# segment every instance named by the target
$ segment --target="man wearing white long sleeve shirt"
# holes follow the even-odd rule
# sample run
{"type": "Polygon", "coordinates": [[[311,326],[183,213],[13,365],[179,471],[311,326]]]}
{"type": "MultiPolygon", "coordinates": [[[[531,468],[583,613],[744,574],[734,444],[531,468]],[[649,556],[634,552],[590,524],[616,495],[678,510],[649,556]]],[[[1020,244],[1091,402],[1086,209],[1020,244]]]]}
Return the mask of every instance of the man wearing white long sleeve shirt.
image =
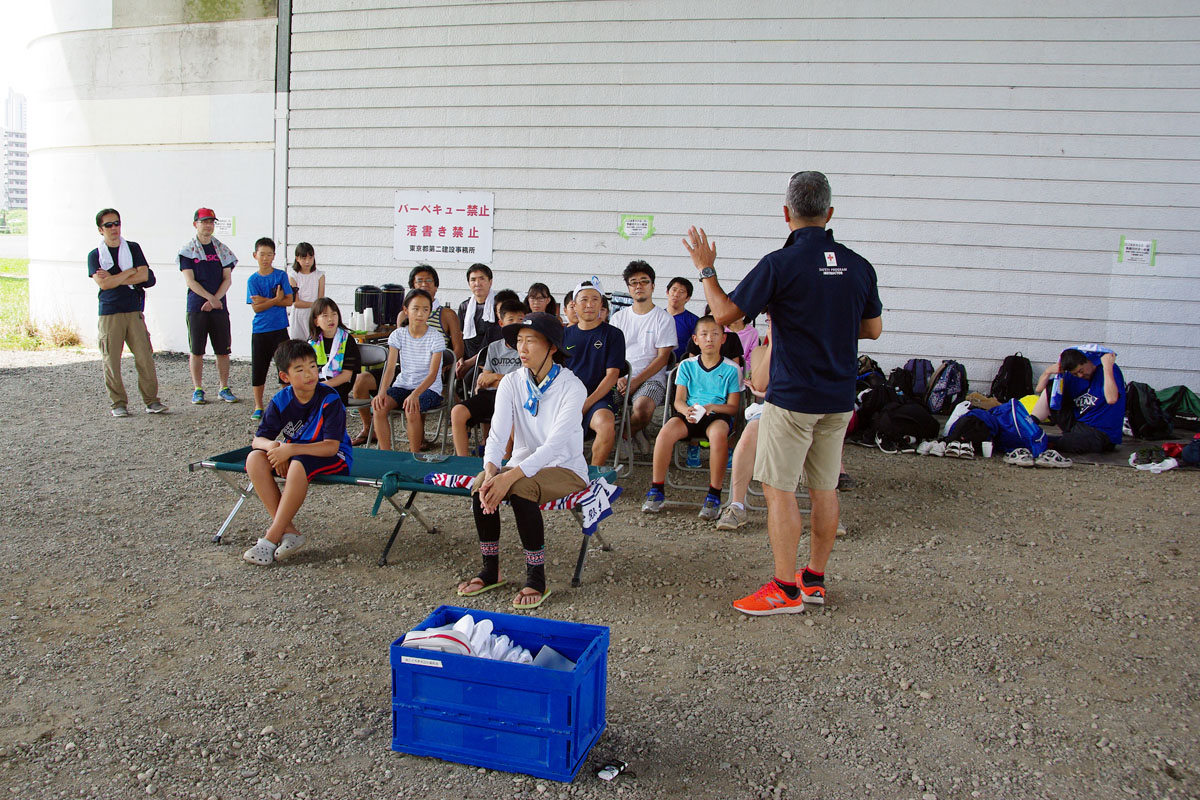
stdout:
{"type": "Polygon", "coordinates": [[[504,377],[498,386],[495,409],[485,449],[484,468],[472,486],[473,506],[484,569],[475,577],[458,585],[459,596],[475,596],[504,585],[499,572],[500,503],[507,499],[512,506],[526,559],[526,582],[513,601],[514,608],[528,610],[536,608],[550,595],[545,580],[544,526],[539,505],[587,488],[588,469],[583,454],[582,407],[588,393],[582,382],[563,366],[562,324],[553,314],[529,313],[519,324],[503,328],[505,341],[517,350],[523,368],[504,377]],[[512,456],[506,466],[501,467],[510,434],[513,438],[512,456]]]}

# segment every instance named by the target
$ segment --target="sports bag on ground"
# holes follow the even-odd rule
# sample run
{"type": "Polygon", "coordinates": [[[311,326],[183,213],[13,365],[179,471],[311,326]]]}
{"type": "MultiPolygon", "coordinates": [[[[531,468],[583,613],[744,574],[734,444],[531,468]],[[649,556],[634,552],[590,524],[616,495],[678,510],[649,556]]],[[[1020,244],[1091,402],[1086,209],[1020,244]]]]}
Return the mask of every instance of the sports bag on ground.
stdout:
{"type": "Polygon", "coordinates": [[[927,359],[912,358],[906,362],[903,369],[912,376],[912,393],[919,398],[923,398],[927,394],[934,371],[932,363],[927,359]]]}
{"type": "Polygon", "coordinates": [[[1174,433],[1171,420],[1164,410],[1154,389],[1144,383],[1131,381],[1126,384],[1126,415],[1134,435],[1143,439],[1160,439],[1169,438],[1174,433]]]}
{"type": "Polygon", "coordinates": [[[1002,403],[1012,399],[1017,399],[1033,393],[1034,387],[1032,373],[1032,366],[1029,359],[1018,353],[1005,357],[991,384],[990,395],[1002,403]]]}
{"type": "Polygon", "coordinates": [[[955,405],[964,400],[969,391],[969,386],[965,369],[959,362],[952,360],[944,360],[932,377],[929,389],[924,399],[927,407],[934,414],[948,413],[955,405]]]}
{"type": "Polygon", "coordinates": [[[1200,398],[1186,386],[1180,385],[1156,391],[1156,394],[1164,412],[1170,416],[1173,426],[1177,428],[1194,431],[1200,430],[1200,398]]]}

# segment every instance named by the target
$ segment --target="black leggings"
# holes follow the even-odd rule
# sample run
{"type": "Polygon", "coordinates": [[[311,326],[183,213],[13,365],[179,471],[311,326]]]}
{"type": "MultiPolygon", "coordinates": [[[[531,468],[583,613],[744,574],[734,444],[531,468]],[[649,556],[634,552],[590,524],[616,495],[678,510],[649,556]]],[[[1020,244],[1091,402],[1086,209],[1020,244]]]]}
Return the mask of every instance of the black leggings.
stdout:
{"type": "MultiPolygon", "coordinates": [[[[507,499],[511,505],[516,522],[519,536],[525,552],[527,570],[526,585],[540,592],[545,592],[544,559],[544,525],[541,511],[537,503],[511,494],[507,499]]],[[[499,571],[500,510],[490,514],[483,513],[478,492],[472,495],[472,506],[482,553],[484,567],[479,576],[486,584],[496,583],[499,571]]]]}

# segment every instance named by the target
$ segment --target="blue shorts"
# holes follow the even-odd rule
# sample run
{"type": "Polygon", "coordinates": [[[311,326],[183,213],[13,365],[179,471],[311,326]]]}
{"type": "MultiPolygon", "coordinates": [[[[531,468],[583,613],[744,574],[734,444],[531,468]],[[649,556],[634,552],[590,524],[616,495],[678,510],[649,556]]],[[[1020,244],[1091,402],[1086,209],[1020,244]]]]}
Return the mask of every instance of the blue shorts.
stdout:
{"type": "Polygon", "coordinates": [[[337,456],[325,457],[301,454],[291,457],[291,460],[301,463],[310,482],[317,476],[324,475],[347,474],[349,470],[346,461],[337,456]]]}
{"type": "Polygon", "coordinates": [[[583,413],[582,424],[585,431],[590,430],[591,419],[596,412],[603,409],[615,413],[615,409],[610,395],[599,400],[583,413]]]}
{"type": "MultiPolygon", "coordinates": [[[[438,407],[442,404],[442,396],[431,389],[424,390],[419,398],[419,408],[422,413],[438,407]]],[[[387,396],[394,400],[400,408],[413,390],[392,386],[387,391],[387,396]]]]}

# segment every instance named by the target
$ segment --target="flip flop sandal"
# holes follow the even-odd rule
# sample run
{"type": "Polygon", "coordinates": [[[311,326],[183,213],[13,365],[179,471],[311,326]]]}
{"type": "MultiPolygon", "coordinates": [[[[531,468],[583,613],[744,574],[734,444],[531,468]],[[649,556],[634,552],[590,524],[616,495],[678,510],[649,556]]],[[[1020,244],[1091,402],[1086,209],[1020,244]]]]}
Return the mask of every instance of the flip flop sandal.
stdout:
{"type": "MultiPolygon", "coordinates": [[[[472,590],[457,590],[456,595],[462,597],[471,597],[483,594],[506,585],[507,580],[501,580],[491,584],[484,584],[480,588],[472,590]]],[[[482,584],[482,578],[477,577],[467,584],[479,579],[482,584]]]]}
{"type": "Polygon", "coordinates": [[[533,603],[521,604],[517,600],[523,597],[528,597],[528,595],[522,595],[518,592],[518,598],[515,598],[512,604],[515,609],[527,611],[537,609],[552,594],[552,590],[548,589],[542,593],[540,599],[533,603]]]}
{"type": "Polygon", "coordinates": [[[366,445],[368,439],[368,435],[361,435],[351,440],[351,445],[354,447],[360,447],[366,445]]]}

